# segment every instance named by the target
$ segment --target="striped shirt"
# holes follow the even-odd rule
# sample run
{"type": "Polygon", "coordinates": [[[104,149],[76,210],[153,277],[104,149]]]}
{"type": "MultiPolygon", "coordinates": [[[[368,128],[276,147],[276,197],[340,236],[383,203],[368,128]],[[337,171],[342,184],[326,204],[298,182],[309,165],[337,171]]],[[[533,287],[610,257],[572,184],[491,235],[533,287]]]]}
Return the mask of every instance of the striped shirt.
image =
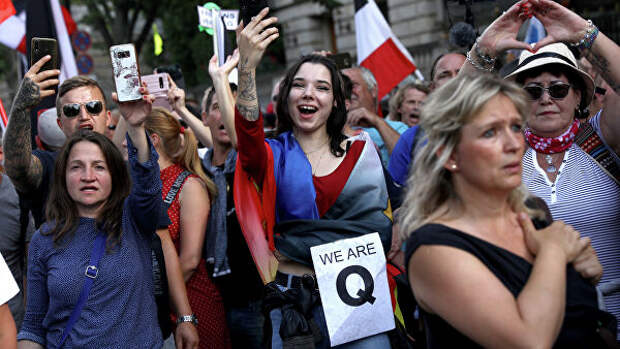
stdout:
{"type": "MultiPolygon", "coordinates": [[[[559,168],[555,182],[550,182],[544,170],[537,163],[534,151],[530,147],[526,152],[523,158],[523,182],[531,193],[545,200],[555,220],[561,220],[575,228],[583,236],[589,237],[605,272],[600,283],[620,278],[620,186],[607,175],[592,158],[574,143],[565,153],[563,161],[559,168]]],[[[605,297],[605,304],[609,312],[620,318],[620,292],[605,297]]]]}

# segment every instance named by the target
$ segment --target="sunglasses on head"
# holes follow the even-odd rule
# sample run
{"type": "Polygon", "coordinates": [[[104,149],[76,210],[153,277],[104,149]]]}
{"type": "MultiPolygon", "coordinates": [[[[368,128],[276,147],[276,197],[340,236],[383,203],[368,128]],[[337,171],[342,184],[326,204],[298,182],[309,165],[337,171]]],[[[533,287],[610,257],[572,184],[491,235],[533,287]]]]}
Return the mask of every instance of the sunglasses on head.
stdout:
{"type": "Polygon", "coordinates": [[[540,99],[545,91],[547,91],[552,99],[562,99],[567,96],[571,86],[570,84],[562,83],[557,83],[546,87],[535,85],[524,86],[525,90],[529,95],[532,100],[536,100],[540,99]]]}
{"type": "Polygon", "coordinates": [[[96,101],[91,101],[84,103],[76,103],[66,104],[62,106],[62,110],[64,115],[69,118],[73,118],[79,115],[81,106],[84,105],[87,112],[91,115],[95,116],[99,114],[102,110],[103,106],[101,101],[95,100],[96,101]]]}

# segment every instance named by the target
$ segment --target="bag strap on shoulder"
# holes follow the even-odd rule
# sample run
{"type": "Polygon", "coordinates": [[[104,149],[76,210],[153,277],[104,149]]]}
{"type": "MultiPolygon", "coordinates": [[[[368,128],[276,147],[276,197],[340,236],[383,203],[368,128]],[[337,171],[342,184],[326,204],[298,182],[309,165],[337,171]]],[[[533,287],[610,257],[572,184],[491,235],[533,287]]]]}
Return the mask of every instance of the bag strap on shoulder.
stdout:
{"type": "Polygon", "coordinates": [[[620,169],[611,154],[609,150],[605,145],[593,127],[587,122],[582,122],[575,138],[576,144],[586,152],[591,157],[592,157],[607,174],[618,183],[620,183],[620,169]]]}
{"type": "Polygon", "coordinates": [[[61,348],[64,344],[68,336],[78,319],[87,300],[94,281],[98,274],[98,264],[105,250],[106,238],[106,234],[100,231],[95,240],[93,246],[90,259],[90,262],[85,271],[86,278],[83,285],[78,302],[72,312],[63,333],[57,348],[61,348]]]}
{"type": "Polygon", "coordinates": [[[179,174],[175,180],[164,200],[163,199],[165,209],[167,210],[170,206],[172,202],[173,202],[186,178],[190,176],[191,174],[189,171],[185,170],[179,174]]]}

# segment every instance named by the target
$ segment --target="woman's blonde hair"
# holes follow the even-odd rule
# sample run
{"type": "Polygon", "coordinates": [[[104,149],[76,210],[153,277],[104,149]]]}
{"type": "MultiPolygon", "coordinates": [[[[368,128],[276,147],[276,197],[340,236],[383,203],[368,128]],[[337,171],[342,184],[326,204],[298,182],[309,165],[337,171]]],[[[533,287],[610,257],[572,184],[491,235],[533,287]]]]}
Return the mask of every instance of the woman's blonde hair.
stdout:
{"type": "Polygon", "coordinates": [[[189,128],[184,129],[180,123],[167,109],[159,107],[154,107],[148,116],[145,123],[145,127],[148,132],[157,134],[161,138],[162,149],[165,153],[174,163],[179,164],[185,169],[199,177],[204,182],[211,197],[215,196],[217,192],[214,182],[207,176],[202,168],[200,159],[197,152],[198,144],[194,134],[189,128]]]}
{"type": "MultiPolygon", "coordinates": [[[[513,83],[488,74],[474,76],[460,76],[453,79],[429,95],[422,110],[420,124],[424,134],[417,143],[414,160],[407,182],[407,191],[400,213],[401,234],[406,237],[417,228],[437,218],[454,215],[460,201],[451,179],[451,173],[443,167],[459,143],[463,126],[472,120],[492,98],[500,94],[511,100],[524,122],[529,112],[529,103],[523,89],[513,83]]],[[[517,212],[524,212],[536,217],[543,217],[543,213],[526,207],[524,203],[529,194],[522,184],[512,191],[509,197],[509,204],[517,212]]]]}

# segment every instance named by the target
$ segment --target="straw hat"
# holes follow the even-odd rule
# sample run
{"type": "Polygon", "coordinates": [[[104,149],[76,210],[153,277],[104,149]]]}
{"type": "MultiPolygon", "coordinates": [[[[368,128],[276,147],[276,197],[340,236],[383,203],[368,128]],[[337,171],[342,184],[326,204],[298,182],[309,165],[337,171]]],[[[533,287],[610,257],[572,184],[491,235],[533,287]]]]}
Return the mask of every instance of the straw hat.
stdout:
{"type": "Polygon", "coordinates": [[[515,79],[517,75],[528,70],[546,65],[555,64],[560,64],[564,66],[569,70],[580,76],[584,84],[586,91],[582,94],[581,107],[584,108],[588,106],[593,98],[594,90],[594,82],[590,75],[579,68],[576,58],[567,46],[562,43],[554,43],[540,48],[537,52],[533,53],[526,50],[523,50],[519,58],[518,64],[514,71],[505,77],[507,79],[515,79]]]}

